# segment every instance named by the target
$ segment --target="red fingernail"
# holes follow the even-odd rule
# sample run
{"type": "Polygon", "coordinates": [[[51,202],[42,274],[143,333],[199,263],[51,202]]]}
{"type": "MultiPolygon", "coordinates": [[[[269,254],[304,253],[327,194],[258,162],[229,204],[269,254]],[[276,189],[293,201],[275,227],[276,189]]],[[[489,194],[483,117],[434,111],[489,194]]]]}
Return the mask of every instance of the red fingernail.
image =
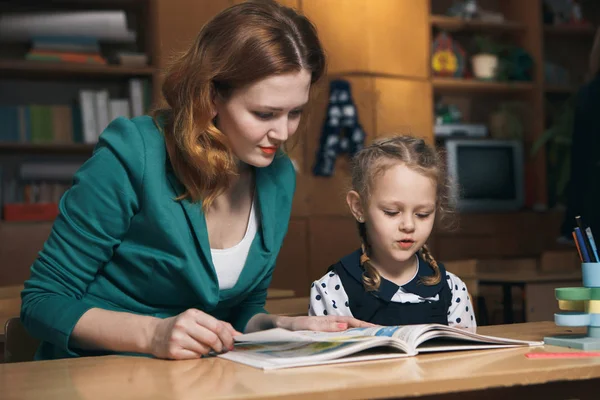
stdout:
{"type": "Polygon", "coordinates": [[[343,329],[347,329],[347,323],[339,323],[337,324],[338,328],[343,329]]]}

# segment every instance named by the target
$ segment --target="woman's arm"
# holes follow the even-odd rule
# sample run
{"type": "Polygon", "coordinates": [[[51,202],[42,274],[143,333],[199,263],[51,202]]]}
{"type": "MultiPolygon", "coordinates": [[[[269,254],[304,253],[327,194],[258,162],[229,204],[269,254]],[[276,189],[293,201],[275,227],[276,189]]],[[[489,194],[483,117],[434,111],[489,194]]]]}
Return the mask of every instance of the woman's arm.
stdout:
{"type": "MultiPolygon", "coordinates": [[[[121,118],[111,123],[101,136],[93,155],[76,173],[72,187],[64,194],[59,205],[59,214],[55,221],[50,235],[38,257],[32,265],[30,279],[26,281],[22,296],[21,318],[28,331],[34,336],[74,355],[69,345],[73,329],[83,315],[93,307],[82,299],[89,285],[95,278],[98,272],[113,256],[113,252],[129,228],[130,221],[139,209],[145,163],[143,140],[136,126],[129,120],[121,118]]],[[[118,324],[109,324],[115,330],[122,330],[118,324]]],[[[140,333],[136,327],[131,334],[140,333]]]]}
{"type": "Polygon", "coordinates": [[[110,124],[101,136],[93,155],[75,175],[74,183],[60,201],[60,211],[50,235],[37,259],[31,267],[31,275],[22,293],[21,320],[32,335],[72,355],[77,355],[76,349],[98,349],[122,352],[150,353],[158,357],[187,358],[208,353],[212,347],[215,351],[231,348],[233,341],[232,336],[237,333],[231,326],[197,310],[189,310],[176,317],[163,320],[155,318],[94,308],[82,299],[101,268],[113,257],[114,251],[128,230],[131,220],[141,207],[145,162],[145,144],[137,126],[127,119],[119,118],[110,124]]]}
{"type": "Polygon", "coordinates": [[[213,350],[219,353],[233,349],[233,336],[241,334],[233,329],[231,325],[196,309],[190,309],[175,317],[164,319],[93,308],[86,312],[76,324],[71,337],[71,346],[87,350],[104,349],[120,352],[151,354],[158,358],[181,359],[197,358],[208,353],[213,350]]]}

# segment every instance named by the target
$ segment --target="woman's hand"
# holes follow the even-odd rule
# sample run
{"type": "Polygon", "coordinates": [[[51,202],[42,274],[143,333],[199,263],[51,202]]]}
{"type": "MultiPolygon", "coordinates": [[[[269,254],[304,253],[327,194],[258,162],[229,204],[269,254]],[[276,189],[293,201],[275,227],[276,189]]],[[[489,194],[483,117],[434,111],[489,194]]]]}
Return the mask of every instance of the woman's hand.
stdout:
{"type": "Polygon", "coordinates": [[[376,325],[346,316],[304,316],[296,317],[278,316],[275,322],[277,327],[294,331],[297,330],[307,330],[329,332],[343,331],[350,328],[363,327],[371,327],[376,325]]]}
{"type": "Polygon", "coordinates": [[[233,349],[234,341],[232,336],[241,335],[229,323],[221,321],[197,309],[190,309],[174,317],[157,320],[150,332],[150,353],[158,358],[169,359],[183,359],[198,358],[211,352],[222,353],[233,349]]]}

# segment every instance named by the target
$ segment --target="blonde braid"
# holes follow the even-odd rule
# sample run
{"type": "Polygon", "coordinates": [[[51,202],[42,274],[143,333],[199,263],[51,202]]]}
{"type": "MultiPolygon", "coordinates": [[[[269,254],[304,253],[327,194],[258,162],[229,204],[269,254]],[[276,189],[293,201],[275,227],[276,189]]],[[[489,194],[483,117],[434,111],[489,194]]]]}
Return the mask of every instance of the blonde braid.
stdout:
{"type": "Polygon", "coordinates": [[[422,277],[421,280],[424,284],[431,286],[439,283],[441,279],[441,273],[437,262],[432,255],[426,245],[422,245],[421,254],[423,258],[426,262],[430,264],[434,271],[434,275],[426,277],[422,277]]]}
{"type": "Polygon", "coordinates": [[[359,234],[361,239],[361,245],[362,253],[360,258],[360,262],[363,269],[364,270],[362,278],[364,288],[368,291],[375,291],[379,289],[381,282],[381,277],[379,273],[372,265],[369,258],[368,253],[368,245],[365,224],[359,222],[358,225],[359,234]]]}

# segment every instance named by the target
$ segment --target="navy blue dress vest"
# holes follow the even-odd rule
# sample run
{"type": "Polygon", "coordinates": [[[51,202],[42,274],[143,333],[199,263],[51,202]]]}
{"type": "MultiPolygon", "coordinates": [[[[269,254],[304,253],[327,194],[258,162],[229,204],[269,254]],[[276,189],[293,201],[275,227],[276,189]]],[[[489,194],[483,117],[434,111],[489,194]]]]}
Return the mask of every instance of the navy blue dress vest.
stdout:
{"type": "Polygon", "coordinates": [[[379,291],[366,291],[362,282],[363,269],[360,264],[361,250],[357,250],[343,258],[337,263],[331,266],[328,270],[333,271],[339,276],[345,291],[349,299],[349,306],[354,317],[361,320],[384,326],[423,324],[431,323],[448,324],[447,316],[452,299],[452,294],[448,284],[446,271],[443,265],[438,263],[442,278],[438,284],[429,286],[421,282],[420,278],[433,275],[433,270],[430,265],[418,256],[418,272],[414,279],[401,287],[406,291],[415,294],[423,298],[429,298],[439,294],[438,301],[425,301],[417,303],[402,303],[390,301],[400,287],[396,284],[382,277],[379,291]]]}

